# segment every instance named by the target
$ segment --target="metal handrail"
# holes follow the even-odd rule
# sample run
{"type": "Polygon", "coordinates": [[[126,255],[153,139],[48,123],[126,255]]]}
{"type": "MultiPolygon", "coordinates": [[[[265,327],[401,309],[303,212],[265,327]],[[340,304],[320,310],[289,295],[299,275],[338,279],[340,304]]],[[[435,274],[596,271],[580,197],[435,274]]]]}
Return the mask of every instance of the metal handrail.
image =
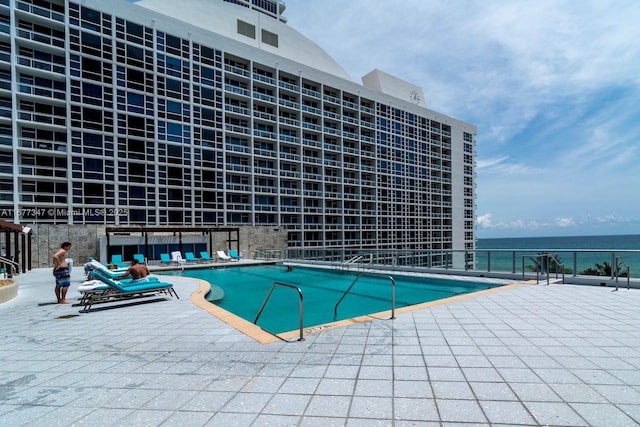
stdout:
{"type": "MultiPolygon", "coordinates": [[[[362,276],[365,273],[360,273],[353,281],[350,286],[346,289],[334,307],[334,321],[337,316],[337,311],[338,307],[356,283],[362,276]]],[[[392,276],[388,276],[391,282],[392,287],[391,296],[391,315],[390,319],[395,319],[395,281],[392,276]]]]}
{"type": "Polygon", "coordinates": [[[304,312],[303,297],[302,290],[298,287],[291,285],[283,283],[278,282],[274,282],[271,287],[266,297],[259,310],[253,323],[257,325],[257,322],[263,311],[265,307],[267,302],[276,286],[280,286],[297,290],[299,297],[299,337],[298,341],[304,341],[303,330],[303,320],[304,312]]]}
{"type": "MultiPolygon", "coordinates": [[[[535,261],[536,265],[536,283],[540,283],[539,275],[541,268],[540,259],[546,259],[546,267],[547,285],[551,284],[550,283],[550,267],[552,262],[561,269],[562,275],[562,283],[565,284],[565,268],[563,264],[559,262],[557,258],[557,254],[547,253],[537,254],[535,261]]],[[[556,267],[556,280],[558,277],[558,271],[556,267]]],[[[523,268],[524,266],[524,256],[523,258],[523,268]]],[[[533,260],[530,256],[529,258],[533,260]]]]}
{"type": "Polygon", "coordinates": [[[344,291],[342,295],[334,307],[334,321],[337,316],[337,311],[339,304],[343,301],[346,296],[351,290],[356,283],[360,278],[363,274],[361,272],[353,281],[348,288],[344,291]]]}
{"type": "MultiPolygon", "coordinates": [[[[0,257],[0,264],[5,265],[5,264],[9,264],[17,274],[20,272],[20,267],[19,263],[16,262],[4,257],[0,257]]],[[[2,267],[6,269],[5,270],[4,275],[5,273],[5,277],[7,277],[7,271],[6,267],[2,267]]],[[[12,273],[10,271],[8,277],[12,277],[12,273]]]]}
{"type": "MultiPolygon", "coordinates": [[[[341,264],[341,266],[345,268],[345,269],[349,269],[350,264],[351,265],[358,264],[360,269],[364,271],[364,265],[366,261],[365,255],[356,255],[341,264]]],[[[368,257],[368,263],[371,264],[373,263],[373,254],[369,252],[368,257]]]]}
{"type": "Polygon", "coordinates": [[[357,262],[363,259],[363,256],[361,255],[357,255],[348,260],[343,263],[346,264],[352,264],[357,262]]]}
{"type": "Polygon", "coordinates": [[[627,278],[627,290],[629,290],[630,286],[630,268],[624,261],[621,257],[616,257],[615,267],[616,265],[615,273],[615,277],[616,289],[614,290],[618,291],[618,281],[620,268],[623,264],[626,268],[627,278]]]}
{"type": "Polygon", "coordinates": [[[344,262],[343,261],[341,265],[342,269],[349,270],[350,265],[352,265],[362,260],[363,257],[361,255],[357,255],[344,262]]]}
{"type": "MultiPolygon", "coordinates": [[[[548,260],[554,262],[556,266],[560,268],[562,275],[562,284],[566,283],[565,282],[565,268],[563,264],[559,262],[557,258],[557,254],[548,254],[548,260]]],[[[558,277],[558,271],[556,267],[556,280],[558,277]]],[[[547,277],[549,277],[550,270],[549,272],[548,270],[547,277]]]]}

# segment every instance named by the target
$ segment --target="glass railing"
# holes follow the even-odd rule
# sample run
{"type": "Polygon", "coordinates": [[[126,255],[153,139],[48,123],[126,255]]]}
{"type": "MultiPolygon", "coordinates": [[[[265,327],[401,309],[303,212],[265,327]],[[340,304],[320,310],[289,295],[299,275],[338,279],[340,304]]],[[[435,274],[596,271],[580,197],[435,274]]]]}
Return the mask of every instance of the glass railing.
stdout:
{"type": "Polygon", "coordinates": [[[66,72],[64,66],[57,65],[49,62],[42,61],[27,57],[22,56],[18,56],[17,59],[18,64],[21,65],[47,71],[52,71],[56,73],[63,74],[66,72]]]}
{"type": "Polygon", "coordinates": [[[228,65],[224,65],[225,71],[228,71],[235,74],[247,77],[251,76],[250,75],[249,71],[245,69],[239,67],[228,65]]]}
{"type": "Polygon", "coordinates": [[[64,22],[64,14],[56,12],[37,6],[23,2],[17,0],[16,5],[16,9],[26,11],[30,13],[61,22],[64,22]]]}
{"type": "Polygon", "coordinates": [[[616,277],[616,269],[618,277],[626,277],[628,266],[629,276],[636,279],[640,278],[640,250],[595,249],[591,250],[555,249],[551,250],[537,249],[486,249],[464,250],[435,249],[429,250],[387,250],[338,248],[334,249],[299,249],[291,248],[284,252],[286,260],[339,263],[364,253],[371,256],[375,267],[398,267],[446,270],[453,274],[457,272],[471,272],[489,277],[494,273],[526,278],[536,277],[536,273],[563,273],[568,277],[581,277],[611,279],[616,277]],[[547,255],[553,258],[554,262],[548,266],[540,264],[547,255]],[[616,268],[624,264],[624,269],[616,268]]]}
{"type": "Polygon", "coordinates": [[[261,75],[262,74],[253,73],[253,79],[267,83],[271,85],[275,85],[275,79],[273,79],[273,78],[261,75]]]}
{"type": "Polygon", "coordinates": [[[300,90],[299,86],[285,82],[281,81],[278,82],[280,83],[278,83],[281,88],[284,88],[289,90],[293,92],[299,92],[300,90]]]}
{"type": "Polygon", "coordinates": [[[66,126],[66,119],[63,117],[33,113],[19,111],[18,114],[18,119],[21,120],[42,123],[51,124],[61,126],[66,126]]]}
{"type": "Polygon", "coordinates": [[[19,83],[19,91],[22,93],[35,95],[49,98],[53,98],[57,99],[64,100],[66,95],[64,91],[62,91],[25,84],[19,83]]]}
{"type": "Polygon", "coordinates": [[[19,28],[17,31],[17,35],[22,38],[38,42],[57,47],[64,48],[64,40],[58,38],[19,28]]]}

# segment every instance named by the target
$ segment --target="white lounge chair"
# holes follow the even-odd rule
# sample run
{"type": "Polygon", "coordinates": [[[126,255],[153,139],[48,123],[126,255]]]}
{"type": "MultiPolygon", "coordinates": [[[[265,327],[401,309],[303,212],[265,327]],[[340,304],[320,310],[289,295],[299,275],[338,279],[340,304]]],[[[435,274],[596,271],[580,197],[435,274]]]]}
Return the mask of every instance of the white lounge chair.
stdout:
{"type": "Polygon", "coordinates": [[[185,263],[186,261],[182,256],[180,251],[174,251],[172,252],[171,253],[171,260],[179,265],[181,265],[185,263]]]}
{"type": "Polygon", "coordinates": [[[227,255],[224,251],[218,250],[220,251],[216,251],[216,254],[219,259],[223,261],[230,261],[233,259],[227,255]]]}
{"type": "Polygon", "coordinates": [[[111,271],[108,267],[96,260],[89,256],[89,262],[85,264],[84,268],[87,275],[88,276],[92,270],[98,270],[102,272],[109,277],[114,278],[123,274],[128,269],[127,267],[123,268],[119,268],[111,271]]]}

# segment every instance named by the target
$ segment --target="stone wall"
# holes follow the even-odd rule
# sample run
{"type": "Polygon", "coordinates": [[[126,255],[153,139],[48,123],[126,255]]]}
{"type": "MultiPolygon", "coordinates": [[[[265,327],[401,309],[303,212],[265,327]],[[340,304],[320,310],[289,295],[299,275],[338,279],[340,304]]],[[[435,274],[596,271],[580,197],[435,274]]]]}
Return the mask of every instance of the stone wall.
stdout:
{"type": "MultiPolygon", "coordinates": [[[[74,265],[78,266],[87,262],[89,257],[100,259],[100,238],[105,236],[105,225],[69,225],[33,224],[32,229],[32,268],[50,267],[52,263],[51,257],[64,241],[70,241],[72,245],[69,255],[74,261],[74,265]]],[[[287,229],[278,227],[239,227],[240,250],[246,258],[253,258],[256,250],[265,249],[286,249],[288,244],[287,229]]],[[[228,249],[227,239],[228,233],[213,233],[213,245],[211,252],[228,249]]]]}
{"type": "Polygon", "coordinates": [[[78,265],[87,262],[89,256],[97,257],[99,250],[98,237],[105,234],[105,226],[99,225],[67,225],[35,224],[31,226],[32,228],[32,268],[50,267],[52,264],[52,256],[61,246],[63,242],[68,241],[72,243],[72,247],[69,256],[74,259],[74,264],[78,265]]]}

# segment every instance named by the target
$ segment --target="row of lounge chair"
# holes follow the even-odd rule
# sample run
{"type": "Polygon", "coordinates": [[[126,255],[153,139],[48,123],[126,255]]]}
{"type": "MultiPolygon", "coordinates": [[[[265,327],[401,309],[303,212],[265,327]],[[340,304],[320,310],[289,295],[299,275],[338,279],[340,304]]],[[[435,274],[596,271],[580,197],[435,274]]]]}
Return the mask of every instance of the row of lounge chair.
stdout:
{"type": "Polygon", "coordinates": [[[148,277],[138,280],[127,279],[123,280],[115,279],[122,274],[122,271],[110,270],[102,264],[94,260],[90,260],[89,264],[93,267],[89,274],[89,281],[82,284],[78,289],[81,294],[81,299],[79,305],[83,307],[82,312],[89,312],[93,304],[126,300],[134,298],[145,297],[158,294],[162,294],[179,298],[171,283],[163,282],[159,281],[157,277],[148,277]]]}
{"type": "Polygon", "coordinates": [[[216,252],[215,257],[211,257],[207,251],[202,251],[199,258],[195,256],[193,252],[185,252],[185,256],[183,258],[180,251],[175,251],[170,254],[161,254],[161,263],[164,264],[175,263],[179,264],[204,262],[227,261],[238,261],[244,257],[235,250],[229,250],[228,256],[224,251],[220,250],[216,252]]]}
{"type": "MultiPolygon", "coordinates": [[[[111,256],[111,263],[109,263],[119,269],[128,268],[130,265],[130,263],[124,262],[122,255],[118,254],[115,254],[111,256]]],[[[136,259],[139,263],[144,264],[146,262],[145,258],[143,254],[134,254],[132,259],[136,259]]]]}
{"type": "MultiPolygon", "coordinates": [[[[229,249],[228,254],[221,250],[217,251],[213,257],[206,251],[200,252],[200,257],[196,257],[193,252],[185,252],[184,257],[180,251],[175,251],[170,253],[164,253],[160,254],[160,258],[161,264],[169,264],[174,263],[178,264],[204,262],[229,261],[238,261],[244,257],[236,251],[238,250],[229,249]]],[[[126,270],[131,264],[124,261],[122,255],[116,254],[111,256],[111,260],[110,265],[117,270],[126,270]]],[[[136,259],[140,264],[145,264],[146,260],[143,254],[134,254],[132,259],[136,259]]]]}

